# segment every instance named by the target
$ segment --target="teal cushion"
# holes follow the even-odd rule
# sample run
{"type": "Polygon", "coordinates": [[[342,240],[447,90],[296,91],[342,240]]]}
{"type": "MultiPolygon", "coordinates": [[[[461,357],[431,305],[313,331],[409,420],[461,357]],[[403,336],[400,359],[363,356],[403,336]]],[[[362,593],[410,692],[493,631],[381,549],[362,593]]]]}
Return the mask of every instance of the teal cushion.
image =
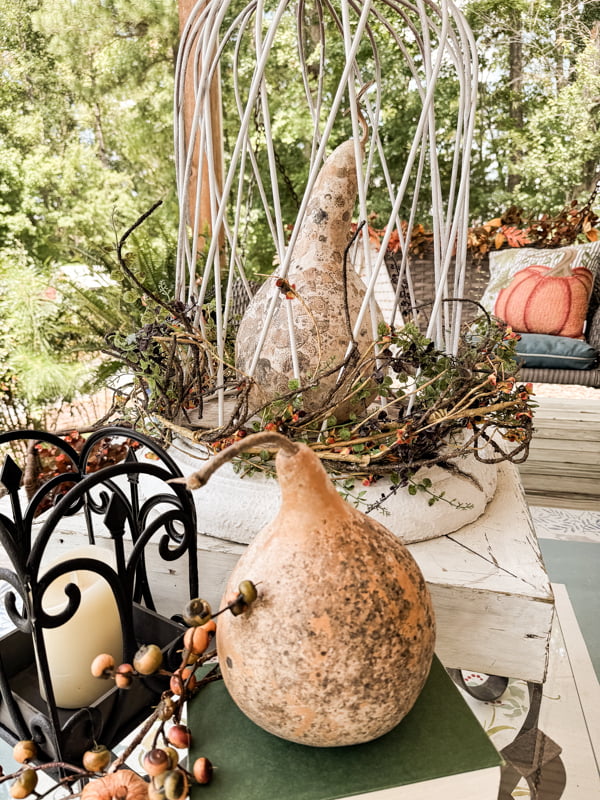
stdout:
{"type": "Polygon", "coordinates": [[[523,333],[520,340],[517,344],[516,351],[517,361],[524,366],[536,368],[557,369],[588,369],[594,366],[598,357],[598,351],[585,341],[573,338],[543,334],[523,333]]]}

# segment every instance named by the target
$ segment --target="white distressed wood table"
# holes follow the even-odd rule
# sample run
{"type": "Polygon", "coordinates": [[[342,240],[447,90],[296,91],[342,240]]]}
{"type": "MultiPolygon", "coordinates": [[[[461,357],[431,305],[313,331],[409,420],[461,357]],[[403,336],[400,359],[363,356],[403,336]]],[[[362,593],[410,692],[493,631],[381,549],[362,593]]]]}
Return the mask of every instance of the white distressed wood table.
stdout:
{"type": "Polygon", "coordinates": [[[464,668],[534,682],[543,682],[546,673],[551,629],[554,612],[554,598],[518,473],[513,464],[500,464],[497,490],[485,513],[479,519],[450,535],[410,546],[411,551],[421,567],[432,594],[438,625],[437,652],[445,667],[464,668]]]}
{"type": "MultiPolygon", "coordinates": [[[[546,673],[550,635],[554,609],[553,596],[518,473],[513,464],[500,464],[496,494],[479,519],[446,536],[408,545],[422,570],[432,595],[437,621],[437,654],[446,668],[465,669],[541,683],[546,673]]],[[[247,546],[202,530],[202,519],[198,519],[199,591],[217,609],[229,573],[247,546]]],[[[185,581],[174,564],[168,565],[148,548],[148,564],[156,599],[162,613],[179,614],[185,601],[185,581]]],[[[65,526],[60,535],[53,538],[51,556],[66,553],[82,543],[85,537],[83,518],[64,519],[65,526]]],[[[203,491],[211,492],[210,483],[203,491]]]]}

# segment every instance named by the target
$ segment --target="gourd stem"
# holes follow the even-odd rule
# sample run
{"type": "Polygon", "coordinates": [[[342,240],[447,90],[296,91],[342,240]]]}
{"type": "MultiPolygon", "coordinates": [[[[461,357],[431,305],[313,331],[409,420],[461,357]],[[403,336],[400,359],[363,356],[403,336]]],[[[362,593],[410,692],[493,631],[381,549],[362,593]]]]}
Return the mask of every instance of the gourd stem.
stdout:
{"type": "Polygon", "coordinates": [[[218,453],[200,469],[186,477],[182,478],[171,479],[169,483],[183,483],[189,491],[203,487],[213,474],[223,465],[250,449],[273,447],[284,450],[290,455],[295,455],[298,451],[298,445],[281,434],[271,431],[263,431],[249,436],[236,442],[218,453]]]}

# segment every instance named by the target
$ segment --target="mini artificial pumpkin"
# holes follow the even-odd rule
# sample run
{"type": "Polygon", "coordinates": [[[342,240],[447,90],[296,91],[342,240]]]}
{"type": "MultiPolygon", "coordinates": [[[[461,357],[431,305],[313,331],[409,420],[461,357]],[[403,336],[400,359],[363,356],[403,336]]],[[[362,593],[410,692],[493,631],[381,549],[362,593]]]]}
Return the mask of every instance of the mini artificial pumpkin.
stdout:
{"type": "Polygon", "coordinates": [[[568,252],[558,265],[552,269],[542,265],[533,265],[520,270],[515,276],[509,286],[501,290],[495,304],[494,313],[518,332],[556,335],[574,338],[582,337],[585,320],[594,279],[593,274],[584,267],[569,268],[573,252],[568,252]]]}
{"type": "Polygon", "coordinates": [[[81,800],[148,800],[148,784],[141,776],[129,769],[122,769],[92,780],[85,786],[81,794],[81,800]]]}

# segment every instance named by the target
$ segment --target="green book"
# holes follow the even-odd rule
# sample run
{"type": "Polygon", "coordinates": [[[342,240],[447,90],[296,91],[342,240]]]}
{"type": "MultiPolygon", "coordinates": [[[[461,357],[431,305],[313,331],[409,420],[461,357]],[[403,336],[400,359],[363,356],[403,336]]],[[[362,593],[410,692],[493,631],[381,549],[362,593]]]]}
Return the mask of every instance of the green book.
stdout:
{"type": "Polygon", "coordinates": [[[191,759],[207,756],[215,768],[212,783],[192,788],[191,800],[338,800],[349,797],[381,800],[497,800],[502,759],[439,661],[435,658],[425,686],[414,707],[395,729],[372,742],[337,748],[318,748],[292,743],[269,734],[249,720],[232,701],[222,680],[210,683],[188,704],[188,720],[192,733],[191,759]]]}

